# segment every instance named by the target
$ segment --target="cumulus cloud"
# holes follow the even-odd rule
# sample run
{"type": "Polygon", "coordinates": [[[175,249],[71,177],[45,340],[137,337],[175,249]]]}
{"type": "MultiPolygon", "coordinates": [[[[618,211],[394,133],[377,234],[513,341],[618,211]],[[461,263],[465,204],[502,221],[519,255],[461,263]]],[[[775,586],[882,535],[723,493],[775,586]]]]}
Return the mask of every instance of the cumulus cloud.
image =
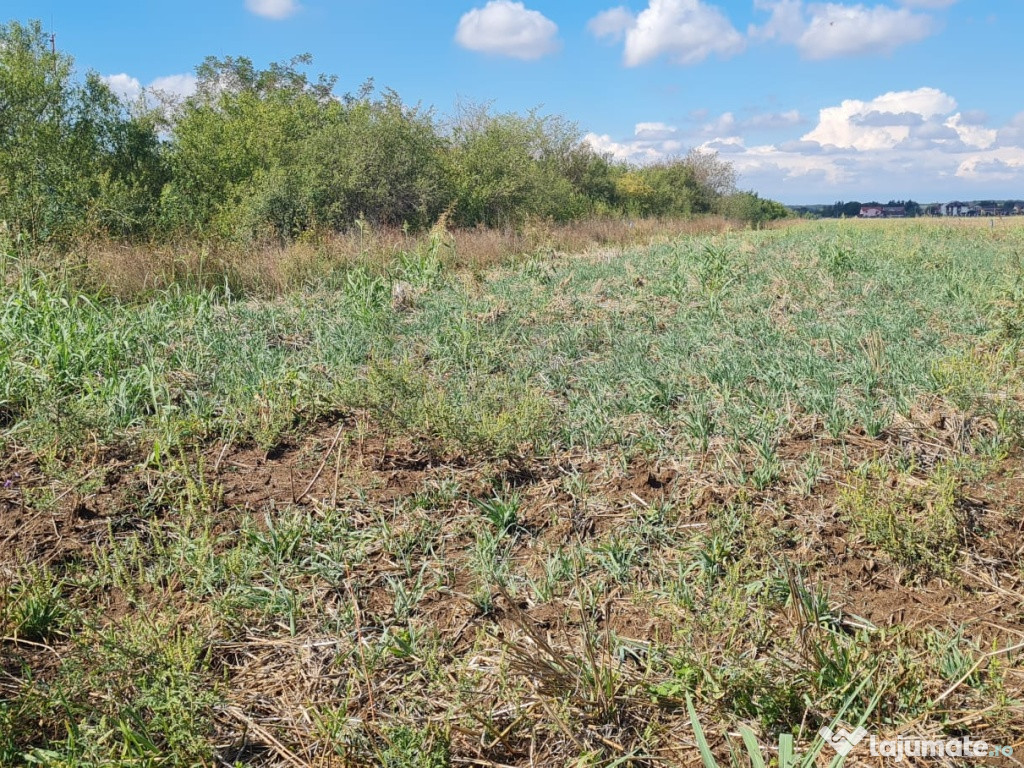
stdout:
{"type": "Polygon", "coordinates": [[[752,26],[748,32],[753,39],[771,40],[796,46],[805,59],[820,60],[846,56],[887,54],[902,46],[920,41],[938,30],[938,22],[929,14],[913,12],[907,8],[894,8],[882,5],[871,6],[834,3],[815,3],[805,4],[800,0],[755,0],[755,7],[771,14],[769,19],[763,26],[752,26]]]}
{"type": "Polygon", "coordinates": [[[118,96],[127,101],[134,101],[141,95],[143,88],[139,80],[124,73],[108,75],[101,78],[104,83],[118,96]]]}
{"type": "Polygon", "coordinates": [[[698,124],[688,132],[689,137],[701,141],[711,138],[741,134],[747,135],[760,132],[773,132],[805,124],[806,120],[797,109],[781,112],[752,111],[738,116],[730,110],[712,118],[704,111],[691,114],[698,124]]]}
{"type": "Polygon", "coordinates": [[[679,129],[675,126],[660,122],[642,122],[635,125],[633,137],[619,142],[606,134],[588,133],[585,139],[598,153],[610,155],[617,160],[641,164],[659,162],[684,151],[684,144],[681,140],[679,129]]]}
{"type": "Polygon", "coordinates": [[[846,6],[831,4],[811,6],[812,15],[810,23],[798,43],[799,49],[807,59],[824,59],[842,56],[888,53],[904,45],[922,40],[936,31],[937,25],[930,16],[912,13],[906,9],[895,10],[884,6],[867,7],[863,6],[846,6]]]}
{"type": "Polygon", "coordinates": [[[996,195],[998,190],[981,185],[1024,181],[1024,152],[1020,141],[999,147],[1000,131],[984,126],[983,114],[958,112],[955,98],[935,88],[922,88],[913,91],[889,92],[869,101],[851,100],[820,110],[818,123],[797,141],[745,148],[743,152],[730,154],[730,159],[747,182],[781,195],[786,186],[817,186],[824,197],[840,186],[842,195],[874,197],[914,195],[929,199],[940,199],[944,196],[969,196],[966,185],[985,195],[996,195]]]}
{"type": "Polygon", "coordinates": [[[770,13],[770,18],[766,23],[760,26],[752,25],[748,31],[752,39],[773,40],[787,44],[796,44],[808,25],[805,15],[803,0],[755,0],[754,5],[756,9],[770,13]]]}
{"type": "Polygon", "coordinates": [[[924,121],[923,115],[915,112],[905,112],[897,113],[876,111],[855,115],[851,119],[852,123],[859,126],[881,127],[890,126],[914,126],[921,125],[924,121]]]}
{"type": "Polygon", "coordinates": [[[891,148],[910,136],[911,124],[919,125],[938,116],[951,114],[956,108],[956,101],[942,91],[927,87],[911,91],[889,92],[870,101],[845,100],[839,105],[820,110],[818,125],[802,139],[842,148],[868,150],[891,148]]]}
{"type": "Polygon", "coordinates": [[[632,137],[616,139],[606,134],[589,133],[586,139],[596,151],[612,155],[615,159],[641,164],[659,162],[685,153],[688,148],[700,144],[703,148],[726,153],[742,151],[743,144],[737,133],[748,133],[796,126],[805,121],[796,109],[780,113],[756,112],[739,118],[730,111],[712,118],[703,110],[690,115],[689,124],[682,127],[656,121],[636,123],[632,137]]]}
{"type": "Polygon", "coordinates": [[[656,141],[672,139],[676,138],[678,134],[678,128],[661,122],[645,122],[636,124],[634,135],[638,140],[647,141],[656,141]]]}
{"type": "Polygon", "coordinates": [[[587,23],[587,28],[596,38],[609,40],[613,42],[620,42],[625,38],[626,34],[636,21],[635,15],[626,7],[617,7],[601,12],[587,23]]]}
{"type": "Polygon", "coordinates": [[[746,120],[743,124],[746,128],[753,129],[774,130],[797,126],[803,123],[804,119],[798,110],[794,109],[779,113],[761,113],[755,114],[746,120]]]}
{"type": "Polygon", "coordinates": [[[649,0],[648,7],[635,16],[625,8],[614,8],[597,15],[587,24],[590,31],[599,37],[625,41],[623,62],[630,67],[642,65],[658,58],[665,57],[680,65],[694,65],[715,53],[724,58],[740,52],[745,46],[744,38],[719,9],[700,0],[649,0]]]}
{"type": "Polygon", "coordinates": [[[462,16],[458,24],[455,38],[458,44],[469,50],[527,60],[535,60],[559,50],[558,26],[538,11],[529,9],[522,3],[509,0],[491,0],[484,7],[471,10],[462,16]]]}
{"type": "Polygon", "coordinates": [[[251,12],[262,17],[277,20],[281,20],[289,17],[298,11],[299,7],[298,3],[294,0],[245,0],[245,7],[251,12]]]}
{"type": "Polygon", "coordinates": [[[1008,124],[997,131],[995,145],[1001,147],[1024,146],[1024,111],[1014,116],[1008,124]]]}
{"type": "Polygon", "coordinates": [[[177,74],[157,78],[151,82],[147,89],[148,91],[177,98],[186,98],[194,94],[197,89],[197,78],[191,74],[177,74]]]}
{"type": "Polygon", "coordinates": [[[144,95],[149,106],[155,106],[161,103],[179,101],[194,94],[197,88],[197,78],[191,74],[177,74],[158,77],[145,86],[136,78],[125,73],[108,75],[101,78],[114,93],[126,101],[134,102],[144,95]]]}
{"type": "Polygon", "coordinates": [[[960,163],[955,175],[960,178],[977,183],[988,184],[1003,182],[1019,184],[1024,175],[1024,148],[1014,147],[973,156],[960,163]]]}
{"type": "Polygon", "coordinates": [[[997,130],[989,129],[971,120],[965,120],[961,112],[951,116],[945,121],[944,126],[953,131],[965,146],[986,149],[995,144],[998,134],[997,130]]]}
{"type": "Polygon", "coordinates": [[[664,159],[669,156],[663,148],[649,143],[636,141],[617,141],[607,134],[588,133],[583,139],[597,152],[612,157],[616,160],[634,163],[653,163],[664,159]]]}
{"type": "Polygon", "coordinates": [[[685,153],[690,148],[718,152],[739,172],[741,185],[788,202],[820,202],[838,199],[882,199],[911,197],[928,202],[947,199],[1017,197],[1024,180],[1024,112],[1001,127],[991,126],[984,113],[961,111],[955,98],[939,89],[924,87],[910,91],[894,91],[866,100],[849,99],[820,109],[815,123],[800,131],[797,127],[806,121],[796,111],[748,115],[695,113],[679,126],[654,121],[637,124],[631,137],[621,139],[594,133],[587,137],[594,147],[627,161],[647,164],[685,153]],[[756,131],[770,129],[780,133],[793,132],[772,144],[755,140],[756,131]]]}

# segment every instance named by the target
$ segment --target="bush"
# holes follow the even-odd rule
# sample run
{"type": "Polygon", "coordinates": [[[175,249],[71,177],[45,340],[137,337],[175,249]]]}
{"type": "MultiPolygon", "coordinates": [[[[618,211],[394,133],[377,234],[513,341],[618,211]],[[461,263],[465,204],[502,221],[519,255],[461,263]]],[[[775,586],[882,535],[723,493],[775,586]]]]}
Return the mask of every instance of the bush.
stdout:
{"type": "Polygon", "coordinates": [[[395,92],[387,91],[380,99],[374,99],[367,93],[357,100],[351,100],[339,114],[311,137],[303,148],[299,171],[308,190],[310,222],[343,230],[359,218],[380,225],[426,227],[433,223],[452,202],[452,185],[450,163],[431,113],[414,107],[406,107],[395,92]]]}
{"type": "Polygon", "coordinates": [[[145,94],[132,104],[121,103],[95,74],[76,82],[70,57],[52,53],[40,24],[0,26],[0,89],[5,103],[0,115],[0,221],[6,221],[15,240],[66,248],[84,233],[102,232],[123,239],[177,238],[182,235],[245,243],[348,230],[358,223],[423,230],[447,213],[455,225],[518,229],[530,221],[569,221],[591,216],[685,216],[721,211],[744,221],[760,221],[782,216],[784,208],[750,193],[734,194],[734,169],[715,155],[698,152],[647,167],[633,167],[594,152],[576,125],[555,115],[492,113],[485,107],[464,108],[449,126],[440,125],[430,110],[405,105],[392,90],[377,95],[370,82],[354,95],[334,96],[335,78],[307,76],[308,54],[260,70],[246,57],[207,58],[197,69],[197,92],[182,102],[153,106],[156,94],[145,94]]]}
{"type": "Polygon", "coordinates": [[[464,111],[458,118],[451,136],[453,165],[455,170],[455,219],[464,226],[486,225],[499,227],[518,224],[530,217],[552,218],[557,220],[575,218],[580,214],[576,192],[567,174],[568,168],[579,165],[583,148],[577,127],[558,118],[541,116],[535,112],[522,116],[511,114],[491,115],[486,108],[473,108],[464,111]]]}
{"type": "Polygon", "coordinates": [[[718,158],[715,154],[693,151],[684,157],[627,171],[616,181],[620,205],[630,214],[640,216],[685,216],[714,212],[721,198],[733,190],[735,175],[730,165],[718,158]]]}
{"type": "Polygon", "coordinates": [[[13,21],[9,26],[0,26],[0,92],[4,104],[0,112],[0,217],[16,234],[33,244],[66,244],[88,227],[96,224],[119,233],[140,232],[151,224],[150,214],[164,179],[154,126],[144,118],[131,118],[106,85],[93,73],[82,83],[75,82],[71,57],[53,53],[39,21],[25,26],[13,21]]]}
{"type": "Polygon", "coordinates": [[[723,198],[719,207],[719,212],[727,218],[754,225],[786,218],[791,215],[790,210],[780,203],[759,197],[755,192],[737,192],[723,198]]]}

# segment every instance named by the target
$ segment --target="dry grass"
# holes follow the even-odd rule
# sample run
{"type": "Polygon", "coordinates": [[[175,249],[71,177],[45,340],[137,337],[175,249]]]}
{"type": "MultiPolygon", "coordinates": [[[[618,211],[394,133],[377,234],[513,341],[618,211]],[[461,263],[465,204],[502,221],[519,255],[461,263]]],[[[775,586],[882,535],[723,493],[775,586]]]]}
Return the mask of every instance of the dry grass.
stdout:
{"type": "MultiPolygon", "coordinates": [[[[129,244],[100,239],[84,242],[68,260],[79,273],[81,282],[90,289],[98,289],[121,298],[135,297],[175,285],[194,287],[229,287],[234,294],[275,296],[340,270],[359,266],[375,273],[385,271],[403,253],[418,251],[429,244],[431,232],[412,234],[397,228],[361,227],[342,233],[311,235],[289,243],[272,242],[244,245],[187,240],[154,244],[129,244]]],[[[522,255],[541,253],[579,253],[596,246],[637,246],[681,236],[719,233],[734,227],[734,222],[715,216],[687,219],[591,219],[569,223],[529,222],[518,229],[459,229],[447,231],[438,255],[446,267],[475,270],[507,263],[522,255]]]]}

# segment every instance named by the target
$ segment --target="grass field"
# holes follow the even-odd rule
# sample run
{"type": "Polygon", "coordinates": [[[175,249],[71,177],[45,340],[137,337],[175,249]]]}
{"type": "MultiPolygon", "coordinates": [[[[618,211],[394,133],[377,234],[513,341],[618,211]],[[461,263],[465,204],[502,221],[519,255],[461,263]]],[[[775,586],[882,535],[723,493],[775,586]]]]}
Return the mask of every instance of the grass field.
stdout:
{"type": "MultiPolygon", "coordinates": [[[[424,243],[383,269],[337,269],[280,295],[257,297],[174,285],[137,299],[85,294],[74,274],[0,257],[0,765],[93,766],[123,765],[650,766],[699,764],[697,720],[720,764],[750,765],[739,729],[776,763],[780,735],[793,734],[799,751],[820,749],[819,726],[862,724],[878,737],[962,735],[1024,750],[1024,378],[1024,225],[902,221],[805,223],[772,230],[685,236],[636,248],[596,248],[577,255],[543,252],[495,266],[449,268],[443,242],[424,243]]],[[[867,765],[865,741],[847,763],[867,765]]]]}

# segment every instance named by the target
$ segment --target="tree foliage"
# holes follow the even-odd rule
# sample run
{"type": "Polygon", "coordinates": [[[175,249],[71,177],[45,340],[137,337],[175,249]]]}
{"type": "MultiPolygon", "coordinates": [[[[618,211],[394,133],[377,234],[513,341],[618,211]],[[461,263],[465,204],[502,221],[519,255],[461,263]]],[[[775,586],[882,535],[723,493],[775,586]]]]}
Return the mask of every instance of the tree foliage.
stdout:
{"type": "MultiPolygon", "coordinates": [[[[76,81],[70,56],[52,53],[40,24],[0,26],[0,219],[31,242],[60,245],[91,229],[121,237],[146,238],[183,234],[227,239],[290,238],[309,231],[345,230],[359,219],[386,226],[428,227],[447,211],[456,225],[514,227],[529,219],[570,220],[593,215],[680,216],[738,209],[733,168],[715,155],[696,152],[644,168],[631,166],[595,152],[575,123],[538,112],[496,113],[482,106],[463,107],[451,121],[439,121],[431,110],[405,104],[394,91],[377,92],[370,82],[355,94],[335,97],[335,78],[308,76],[309,55],[259,68],[248,57],[207,58],[197,69],[197,91],[177,104],[159,103],[156,94],[146,94],[133,104],[122,103],[94,73],[76,81]]],[[[743,203],[757,216],[770,216],[768,202],[755,197],[743,203]]]]}
{"type": "Polygon", "coordinates": [[[142,223],[140,218],[153,208],[155,192],[163,183],[155,131],[144,119],[129,116],[115,96],[97,76],[91,73],[82,83],[75,82],[71,57],[51,52],[48,39],[38,22],[26,25],[15,22],[0,28],[0,218],[16,231],[32,241],[64,241],[95,221],[116,230],[137,231],[142,223]]]}
{"type": "Polygon", "coordinates": [[[762,198],[756,193],[751,191],[744,191],[731,194],[723,198],[720,205],[720,211],[728,218],[756,225],[766,222],[788,218],[793,214],[787,207],[773,200],[762,198]]]}

